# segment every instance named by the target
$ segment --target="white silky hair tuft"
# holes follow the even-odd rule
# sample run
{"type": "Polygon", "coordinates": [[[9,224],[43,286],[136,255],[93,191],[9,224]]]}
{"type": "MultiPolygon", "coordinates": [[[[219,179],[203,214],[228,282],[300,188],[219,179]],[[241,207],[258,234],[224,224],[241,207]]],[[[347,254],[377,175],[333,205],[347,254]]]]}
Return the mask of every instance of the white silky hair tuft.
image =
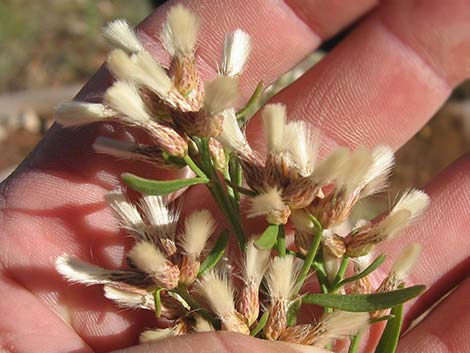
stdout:
{"type": "Polygon", "coordinates": [[[137,36],[134,30],[126,20],[122,19],[117,19],[110,22],[103,27],[102,31],[103,35],[108,42],[114,46],[123,50],[130,54],[138,52],[144,50],[144,49],[137,36]]]}
{"type": "Polygon", "coordinates": [[[345,190],[346,196],[355,191],[362,189],[365,184],[365,177],[373,162],[371,153],[365,146],[361,146],[352,151],[342,170],[337,174],[336,181],[337,188],[345,190]]]}
{"type": "Polygon", "coordinates": [[[372,162],[368,171],[364,176],[363,184],[363,188],[361,192],[361,197],[364,197],[372,195],[382,191],[388,186],[388,179],[391,173],[391,171],[394,165],[394,154],[391,147],[384,145],[378,145],[372,151],[372,162]]]}
{"type": "Polygon", "coordinates": [[[136,54],[131,58],[122,50],[116,49],[111,52],[107,59],[107,66],[116,78],[123,81],[127,81],[139,86],[146,86],[163,99],[167,98],[170,91],[173,87],[171,80],[163,68],[152,58],[148,52],[142,51],[136,54]]]}
{"type": "Polygon", "coordinates": [[[263,123],[263,130],[267,147],[269,153],[274,154],[280,153],[285,150],[286,143],[285,139],[286,125],[286,108],[284,104],[277,103],[275,104],[267,104],[263,110],[261,114],[263,123]]]}
{"type": "Polygon", "coordinates": [[[361,256],[353,258],[352,259],[355,269],[356,269],[362,272],[364,270],[372,263],[373,259],[373,253],[372,251],[367,254],[362,256],[361,256]]]}
{"type": "Polygon", "coordinates": [[[87,285],[104,284],[114,283],[117,279],[121,278],[130,277],[133,273],[125,271],[108,270],[92,264],[73,258],[67,255],[56,258],[55,265],[56,270],[68,280],[74,283],[79,283],[87,285]]]}
{"type": "Polygon", "coordinates": [[[195,322],[193,327],[194,331],[199,333],[206,332],[210,332],[215,331],[215,330],[211,323],[202,317],[201,315],[195,314],[194,316],[195,322]]]}
{"type": "Polygon", "coordinates": [[[347,149],[342,147],[335,150],[328,155],[327,158],[322,161],[318,164],[313,172],[310,177],[313,181],[321,185],[325,185],[331,182],[337,178],[343,171],[345,166],[350,158],[351,152],[347,149]]]}
{"type": "Polygon", "coordinates": [[[282,257],[277,256],[271,259],[266,276],[268,291],[271,301],[290,299],[293,294],[295,284],[300,268],[299,263],[295,261],[295,256],[289,254],[282,257]]]}
{"type": "Polygon", "coordinates": [[[124,308],[134,309],[138,308],[147,309],[153,309],[146,303],[150,303],[153,299],[151,294],[145,296],[141,294],[117,288],[114,286],[108,284],[103,287],[105,297],[115,302],[119,307],[124,308]]]}
{"type": "Polygon", "coordinates": [[[251,50],[251,40],[249,35],[241,29],[237,29],[225,37],[220,74],[226,76],[234,76],[238,75],[242,72],[251,50]]]}
{"type": "Polygon", "coordinates": [[[185,55],[189,56],[193,54],[196,45],[198,32],[200,24],[200,20],[198,16],[187,8],[180,4],[178,4],[169,9],[166,21],[164,24],[161,37],[164,45],[169,54],[173,56],[185,55]]]}
{"type": "Polygon", "coordinates": [[[94,151],[98,153],[107,154],[115,157],[122,158],[133,158],[135,151],[137,146],[133,143],[114,139],[109,138],[100,136],[95,139],[92,146],[94,151]]]}
{"type": "Polygon", "coordinates": [[[188,216],[185,220],[184,232],[181,241],[182,248],[186,254],[195,258],[199,257],[205,246],[207,241],[216,229],[216,222],[209,210],[203,210],[195,211],[188,216]]]}
{"type": "Polygon", "coordinates": [[[369,313],[347,312],[341,311],[337,311],[327,315],[320,321],[319,325],[324,325],[326,330],[325,335],[331,338],[344,338],[348,336],[354,335],[361,330],[367,327],[369,323],[369,313]]]}
{"type": "Polygon", "coordinates": [[[277,188],[273,188],[269,187],[264,190],[264,192],[249,198],[249,208],[247,214],[248,218],[252,218],[258,216],[267,214],[273,211],[282,211],[285,206],[282,197],[281,191],[277,188]]]}
{"type": "Polygon", "coordinates": [[[399,281],[404,281],[407,277],[417,262],[422,250],[422,246],[416,243],[414,243],[406,247],[399,256],[394,263],[392,267],[391,272],[399,281]]]}
{"type": "Polygon", "coordinates": [[[131,249],[128,254],[128,258],[132,261],[134,265],[142,271],[148,274],[153,275],[161,273],[165,270],[165,265],[166,259],[162,252],[157,248],[155,244],[147,241],[139,241],[131,249]]]}
{"type": "Polygon", "coordinates": [[[285,142],[287,145],[286,149],[288,152],[288,159],[291,165],[295,166],[302,176],[306,177],[313,172],[318,152],[320,141],[320,134],[318,130],[312,130],[305,121],[295,121],[287,123],[285,133],[285,142]]]}
{"type": "Polygon", "coordinates": [[[391,214],[393,214],[403,209],[410,211],[411,215],[409,220],[413,220],[422,215],[422,214],[429,204],[430,200],[429,196],[424,192],[420,190],[414,189],[410,189],[405,191],[399,200],[392,209],[391,214]]]}
{"type": "Polygon", "coordinates": [[[98,103],[93,103],[74,101],[66,102],[60,104],[55,107],[55,120],[65,126],[81,125],[103,119],[110,118],[116,115],[116,112],[102,104],[98,103]]]}
{"type": "Polygon", "coordinates": [[[114,109],[125,116],[123,119],[131,123],[138,123],[142,124],[146,123],[151,119],[149,114],[146,112],[144,104],[135,86],[134,86],[127,82],[121,81],[116,81],[111,88],[107,90],[104,96],[104,101],[114,109]]]}
{"type": "Polygon", "coordinates": [[[238,77],[218,76],[210,82],[205,83],[205,94],[203,106],[204,106],[204,110],[210,114],[215,114],[220,113],[229,108],[237,97],[238,93],[238,77]]]}
{"type": "Polygon", "coordinates": [[[381,235],[387,239],[391,239],[394,237],[410,223],[411,217],[411,212],[406,209],[402,209],[390,214],[379,223],[376,227],[381,235]]]}
{"type": "Polygon", "coordinates": [[[234,291],[232,286],[229,282],[227,275],[215,270],[211,270],[196,282],[196,290],[199,295],[204,298],[204,299],[213,311],[221,318],[223,318],[235,311],[234,296],[234,291]]]}
{"type": "Polygon", "coordinates": [[[152,84],[149,85],[150,88],[162,98],[166,98],[168,94],[173,88],[173,84],[170,78],[164,68],[158,64],[152,56],[146,51],[141,51],[135,55],[133,59],[136,65],[152,80],[152,84]]]}
{"type": "Polygon", "coordinates": [[[387,217],[380,222],[377,226],[380,232],[390,238],[394,236],[418,218],[422,214],[429,203],[429,196],[422,191],[415,189],[412,189],[405,191],[399,200],[395,205],[387,217]]]}
{"type": "Polygon", "coordinates": [[[122,192],[116,190],[105,195],[105,199],[107,203],[118,217],[120,222],[121,227],[125,229],[130,231],[139,238],[144,236],[145,225],[140,214],[137,209],[135,205],[128,201],[128,200],[122,192]]]}
{"type": "Polygon", "coordinates": [[[246,248],[245,255],[245,260],[243,268],[243,277],[247,284],[253,284],[258,287],[260,284],[265,273],[267,269],[270,255],[270,250],[262,250],[257,248],[254,243],[254,239],[259,236],[253,236],[252,240],[248,241],[246,248]]]}
{"type": "Polygon", "coordinates": [[[177,225],[180,215],[180,207],[169,207],[161,196],[151,195],[143,195],[140,202],[140,207],[150,227],[162,238],[174,239],[177,225]]]}
{"type": "Polygon", "coordinates": [[[237,120],[235,111],[232,107],[228,109],[224,110],[222,114],[224,119],[223,124],[223,132],[215,138],[225,147],[232,151],[243,151],[250,148],[244,134],[240,128],[237,120]]]}
{"type": "Polygon", "coordinates": [[[152,342],[172,337],[176,336],[176,330],[173,326],[168,328],[156,329],[146,330],[142,332],[139,336],[139,342],[141,343],[145,343],[152,342]]]}

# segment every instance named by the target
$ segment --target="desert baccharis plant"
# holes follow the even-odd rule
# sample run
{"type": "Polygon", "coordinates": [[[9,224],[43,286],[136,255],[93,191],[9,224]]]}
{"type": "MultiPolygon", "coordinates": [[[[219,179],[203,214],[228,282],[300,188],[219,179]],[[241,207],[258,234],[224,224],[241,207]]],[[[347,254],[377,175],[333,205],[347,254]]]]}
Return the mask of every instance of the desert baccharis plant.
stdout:
{"type": "Polygon", "coordinates": [[[134,237],[135,243],[127,255],[128,269],[108,270],[65,255],[57,259],[56,268],[68,281],[91,285],[104,285],[104,296],[122,308],[150,310],[171,324],[165,329],[148,328],[139,338],[144,342],[200,332],[224,330],[271,340],[311,346],[312,351],[322,352],[333,349],[335,340],[350,340],[350,352],[356,352],[362,332],[377,321],[389,321],[377,352],[394,352],[401,325],[403,304],[425,290],[423,286],[406,287],[406,279],[420,253],[420,245],[412,244],[405,249],[381,284],[370,281],[370,276],[384,261],[385,255],[373,256],[374,246],[399,235],[402,230],[421,215],[429,202],[428,196],[420,190],[409,190],[403,193],[387,215],[368,221],[359,221],[348,234],[338,234],[337,228],[344,223],[359,200],[384,190],[395,160],[390,147],[381,145],[370,150],[364,147],[354,149],[338,148],[322,160],[316,160],[320,134],[303,121],[288,120],[283,104],[267,104],[261,112],[267,152],[263,155],[251,147],[244,134],[244,127],[262,90],[261,82],[244,108],[234,109],[239,80],[251,48],[250,35],[239,29],[226,35],[218,75],[210,81],[203,81],[198,70],[196,57],[199,17],[179,4],[170,10],[158,37],[172,58],[170,68],[161,67],[139,41],[138,34],[123,20],[112,21],[104,29],[104,35],[115,48],[107,58],[107,67],[116,80],[104,94],[102,103],[70,102],[59,105],[56,119],[66,126],[76,126],[100,120],[112,120],[145,131],[151,139],[149,144],[132,143],[101,137],[94,142],[94,150],[117,158],[144,161],[152,167],[171,169],[189,168],[195,177],[168,181],[150,180],[128,173],[121,175],[126,185],[142,194],[140,201],[131,202],[123,190],[112,191],[106,199],[124,230],[134,237]],[[219,223],[207,209],[196,210],[181,220],[178,201],[170,202],[167,195],[194,184],[204,184],[227,220],[219,223]],[[323,315],[308,322],[297,322],[298,314],[307,303],[323,306],[323,315]],[[266,222],[265,230],[260,234],[249,234],[242,219],[254,217],[266,222]],[[317,292],[305,285],[307,281],[319,283],[317,292]]]}

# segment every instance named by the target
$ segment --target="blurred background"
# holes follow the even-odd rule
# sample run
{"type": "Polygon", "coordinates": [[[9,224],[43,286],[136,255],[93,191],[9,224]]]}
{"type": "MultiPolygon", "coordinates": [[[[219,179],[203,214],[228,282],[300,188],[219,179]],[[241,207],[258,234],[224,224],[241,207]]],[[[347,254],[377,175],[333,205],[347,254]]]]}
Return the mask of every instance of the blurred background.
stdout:
{"type": "MultiPolygon", "coordinates": [[[[153,8],[163,1],[137,0],[133,1],[121,0],[42,0],[38,1],[22,0],[0,0],[0,181],[33,149],[52,122],[52,107],[60,102],[71,99],[83,84],[96,70],[105,59],[108,48],[100,35],[100,27],[111,19],[123,17],[135,24],[145,17],[153,8]]],[[[391,196],[397,190],[412,186],[421,187],[453,161],[470,149],[470,82],[465,82],[456,90],[448,101],[426,126],[398,151],[396,168],[393,175],[391,196]]],[[[330,50],[344,37],[344,33],[323,45],[322,50],[330,50]]]]}

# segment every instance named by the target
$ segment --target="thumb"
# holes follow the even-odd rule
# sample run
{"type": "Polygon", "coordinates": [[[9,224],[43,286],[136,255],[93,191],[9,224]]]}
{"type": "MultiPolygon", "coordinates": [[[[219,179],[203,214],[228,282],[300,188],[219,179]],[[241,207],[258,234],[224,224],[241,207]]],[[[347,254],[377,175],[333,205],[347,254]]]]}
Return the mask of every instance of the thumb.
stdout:
{"type": "Polygon", "coordinates": [[[180,336],[151,343],[147,343],[112,352],[115,353],[148,353],[159,352],[164,353],[168,352],[175,353],[199,353],[203,352],[208,353],[214,352],[221,353],[248,352],[265,353],[328,353],[329,351],[316,347],[306,346],[263,340],[239,334],[219,331],[219,332],[204,333],[180,336]]]}

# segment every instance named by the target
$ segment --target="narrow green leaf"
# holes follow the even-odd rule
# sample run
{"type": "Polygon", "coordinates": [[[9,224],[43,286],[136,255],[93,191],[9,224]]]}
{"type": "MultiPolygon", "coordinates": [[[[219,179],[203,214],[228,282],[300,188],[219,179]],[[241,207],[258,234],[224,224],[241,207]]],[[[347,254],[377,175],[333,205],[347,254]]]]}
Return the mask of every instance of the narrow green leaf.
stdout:
{"type": "Polygon", "coordinates": [[[386,254],[381,254],[383,255],[378,256],[369,266],[360,273],[358,274],[344,279],[338,283],[337,288],[339,288],[343,286],[348,283],[354,282],[360,279],[365,277],[374,271],[384,262],[386,258],[386,254]]]}
{"type": "Polygon", "coordinates": [[[181,167],[186,166],[186,163],[183,158],[175,157],[170,155],[166,152],[162,151],[162,157],[167,161],[172,164],[175,164],[181,166],[181,167]]]}
{"type": "Polygon", "coordinates": [[[376,348],[375,353],[393,353],[396,351],[401,330],[403,322],[403,305],[398,305],[391,310],[391,314],[395,317],[389,320],[378,344],[376,348]]]}
{"type": "Polygon", "coordinates": [[[258,333],[262,331],[268,320],[269,316],[269,312],[267,311],[265,312],[264,312],[259,321],[257,325],[252,331],[250,334],[251,336],[255,337],[258,333]]]}
{"type": "Polygon", "coordinates": [[[148,195],[166,195],[170,193],[178,190],[185,187],[197,184],[208,183],[210,180],[203,178],[192,178],[176,180],[167,181],[163,181],[153,180],[142,178],[132,174],[128,173],[123,173],[121,176],[125,183],[130,187],[135,190],[148,195]]]}
{"type": "Polygon", "coordinates": [[[225,178],[224,180],[233,190],[238,192],[252,197],[257,195],[257,193],[251,190],[250,190],[238,185],[230,180],[225,178]]]}
{"type": "Polygon", "coordinates": [[[228,243],[229,233],[226,229],[220,235],[213,248],[209,254],[201,265],[197,276],[201,276],[205,273],[211,270],[218,262],[222,257],[224,253],[228,243]]]}
{"type": "Polygon", "coordinates": [[[299,310],[302,304],[302,298],[299,298],[299,299],[293,302],[289,307],[287,314],[287,324],[290,328],[290,326],[294,326],[296,324],[297,316],[299,310]]]}
{"type": "Polygon", "coordinates": [[[263,250],[272,249],[275,244],[276,244],[278,232],[279,230],[279,225],[274,225],[270,224],[257,240],[254,243],[256,247],[263,250]]]}
{"type": "Polygon", "coordinates": [[[303,296],[303,302],[309,304],[315,304],[324,307],[328,307],[351,312],[371,312],[391,308],[412,299],[420,294],[425,290],[425,286],[420,285],[410,287],[393,291],[381,293],[365,294],[351,294],[347,295],[331,294],[308,294],[303,296]]]}
{"type": "Polygon", "coordinates": [[[155,314],[157,318],[160,318],[161,314],[161,301],[160,292],[164,289],[162,288],[158,288],[160,289],[156,289],[154,293],[154,294],[155,314]]]}
{"type": "Polygon", "coordinates": [[[260,81],[248,101],[246,105],[239,111],[236,114],[237,119],[241,120],[239,125],[243,125],[246,121],[246,115],[251,112],[249,111],[255,107],[263,91],[264,85],[263,81],[260,81]]]}

